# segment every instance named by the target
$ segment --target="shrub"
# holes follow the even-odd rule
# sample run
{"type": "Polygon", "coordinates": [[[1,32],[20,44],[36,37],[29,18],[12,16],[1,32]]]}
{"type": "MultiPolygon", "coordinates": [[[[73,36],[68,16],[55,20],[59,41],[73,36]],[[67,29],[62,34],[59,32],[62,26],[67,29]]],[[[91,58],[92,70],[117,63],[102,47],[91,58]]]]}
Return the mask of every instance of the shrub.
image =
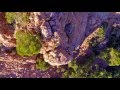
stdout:
{"type": "Polygon", "coordinates": [[[11,24],[15,21],[16,13],[14,12],[6,12],[5,15],[5,17],[7,21],[7,23],[11,24]]]}
{"type": "Polygon", "coordinates": [[[120,39],[119,41],[120,35],[120,29],[118,27],[114,27],[111,32],[108,43],[107,44],[108,48],[105,50],[100,52],[100,55],[99,53],[98,58],[100,58],[107,61],[110,66],[116,66],[120,65],[120,51],[119,51],[116,49],[120,47],[120,39]]]}
{"type": "Polygon", "coordinates": [[[68,64],[68,70],[65,71],[62,76],[64,78],[83,78],[87,77],[86,74],[88,72],[89,68],[89,63],[87,63],[83,65],[79,65],[76,61],[77,60],[73,60],[72,62],[68,64]]]}
{"type": "Polygon", "coordinates": [[[89,42],[90,46],[94,47],[93,48],[98,46],[105,38],[105,31],[103,27],[100,27],[97,33],[96,32],[96,37],[95,37],[89,42]]]}
{"type": "Polygon", "coordinates": [[[117,50],[113,48],[108,48],[107,50],[101,51],[99,55],[97,57],[101,59],[106,60],[109,65],[112,66],[119,66],[120,64],[120,51],[117,50]]]}
{"type": "Polygon", "coordinates": [[[77,71],[78,67],[77,62],[76,64],[76,60],[73,60],[72,62],[68,64],[68,67],[74,70],[75,71],[77,71]]]}
{"type": "Polygon", "coordinates": [[[36,68],[40,70],[44,71],[50,68],[50,66],[47,62],[43,61],[45,60],[37,59],[36,68]]]}
{"type": "Polygon", "coordinates": [[[16,22],[21,26],[25,26],[28,21],[29,23],[29,13],[27,12],[7,12],[5,13],[5,17],[6,19],[8,24],[12,24],[12,23],[16,22]]]}
{"type": "Polygon", "coordinates": [[[67,70],[62,74],[62,78],[69,78],[70,73],[71,72],[67,70]]]}
{"type": "Polygon", "coordinates": [[[68,64],[68,69],[64,71],[63,75],[62,73],[62,78],[73,78],[74,76],[74,79],[76,75],[76,79],[77,78],[76,74],[77,75],[76,73],[78,68],[77,62],[76,64],[76,60],[74,60],[68,64]]]}
{"type": "Polygon", "coordinates": [[[76,59],[75,61],[73,60],[68,66],[69,69],[64,72],[62,76],[62,78],[112,78],[112,73],[111,72],[107,72],[105,69],[101,69],[98,65],[95,65],[99,67],[95,67],[94,71],[93,69],[93,65],[92,67],[93,60],[88,59],[90,60],[83,64],[77,64],[76,59]]]}
{"type": "Polygon", "coordinates": [[[15,17],[16,21],[20,24],[19,25],[23,26],[26,25],[27,22],[29,22],[29,14],[26,12],[17,12],[16,15],[16,19],[15,17]]]}
{"type": "Polygon", "coordinates": [[[112,78],[112,73],[108,72],[104,69],[102,70],[97,70],[92,73],[87,77],[89,78],[112,78]]]}
{"type": "Polygon", "coordinates": [[[92,70],[92,66],[91,66],[88,64],[84,65],[86,66],[82,65],[84,66],[79,66],[79,67],[76,72],[71,72],[71,74],[69,74],[69,78],[112,78],[112,73],[110,72],[108,72],[104,69],[101,70],[98,66],[98,68],[95,69],[97,70],[92,70]]]}
{"type": "Polygon", "coordinates": [[[110,55],[109,54],[110,50],[108,49],[101,51],[99,55],[97,57],[108,62],[109,64],[110,55]]]}
{"type": "Polygon", "coordinates": [[[101,39],[103,39],[105,36],[105,31],[103,27],[100,27],[99,29],[99,33],[98,31],[97,36],[101,39]]]}
{"type": "Polygon", "coordinates": [[[110,61],[109,65],[112,66],[119,66],[120,64],[120,51],[118,51],[115,49],[111,48],[110,51],[110,60],[108,61],[110,61]]]}
{"type": "Polygon", "coordinates": [[[42,45],[41,44],[38,36],[33,34],[29,32],[22,31],[18,31],[16,32],[16,36],[17,42],[16,40],[17,44],[16,49],[17,49],[17,53],[22,56],[31,56],[35,54],[38,54],[42,45]]]}

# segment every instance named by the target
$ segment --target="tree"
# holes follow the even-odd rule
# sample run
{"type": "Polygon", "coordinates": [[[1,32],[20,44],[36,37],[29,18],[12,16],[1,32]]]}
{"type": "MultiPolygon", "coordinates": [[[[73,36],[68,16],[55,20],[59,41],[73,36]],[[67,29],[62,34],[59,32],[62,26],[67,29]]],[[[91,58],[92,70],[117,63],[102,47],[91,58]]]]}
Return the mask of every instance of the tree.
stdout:
{"type": "Polygon", "coordinates": [[[96,37],[93,38],[89,44],[91,44],[89,45],[93,47],[93,48],[99,45],[101,41],[102,42],[105,38],[105,29],[101,26],[96,34],[96,37]]]}
{"type": "Polygon", "coordinates": [[[21,31],[17,31],[16,34],[16,40],[17,44],[16,49],[18,54],[22,56],[31,56],[39,53],[40,52],[40,48],[43,46],[41,44],[38,36],[33,34],[29,32],[27,32],[20,30],[21,31]]]}

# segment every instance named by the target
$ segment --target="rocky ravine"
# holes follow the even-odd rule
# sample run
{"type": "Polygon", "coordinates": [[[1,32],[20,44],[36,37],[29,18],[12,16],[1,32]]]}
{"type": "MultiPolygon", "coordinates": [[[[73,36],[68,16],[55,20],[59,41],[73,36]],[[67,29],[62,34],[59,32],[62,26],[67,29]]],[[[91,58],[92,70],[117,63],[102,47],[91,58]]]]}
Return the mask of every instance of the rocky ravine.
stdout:
{"type": "MultiPolygon", "coordinates": [[[[111,27],[110,26],[114,24],[120,24],[120,17],[119,12],[30,12],[30,18],[29,16],[30,21],[26,27],[27,30],[33,30],[36,32],[40,32],[43,38],[42,39],[42,48],[40,52],[42,55],[43,53],[44,60],[53,66],[58,66],[68,64],[72,59],[73,61],[74,51],[78,50],[79,51],[77,56],[79,55],[83,55],[80,53],[85,53],[86,50],[88,46],[86,46],[85,42],[87,41],[85,40],[92,33],[97,30],[97,29],[102,23],[103,22],[108,22],[109,26],[106,32],[106,35],[109,36],[110,29],[111,27]]],[[[2,11],[0,14],[0,43],[1,43],[5,46],[4,48],[10,49],[15,47],[16,45],[14,35],[17,29],[25,28],[23,27],[18,27],[17,24],[15,30],[11,29],[6,23],[6,21],[4,17],[4,13],[2,11]]],[[[19,55],[17,58],[13,59],[9,54],[5,54],[7,53],[0,51],[3,53],[0,53],[0,61],[6,61],[5,57],[7,56],[7,61],[9,61],[14,62],[11,64],[15,63],[14,60],[21,62],[21,64],[26,62],[30,59],[26,58],[23,63],[23,60],[19,55]],[[20,58],[22,59],[22,60],[17,59],[20,58]]],[[[29,60],[32,61],[29,63],[35,64],[35,60],[33,59],[29,60]]],[[[12,67],[15,69],[19,68],[23,68],[24,70],[24,67],[19,67],[19,65],[15,67],[12,67]]],[[[35,65],[32,66],[35,67],[35,65]]]]}

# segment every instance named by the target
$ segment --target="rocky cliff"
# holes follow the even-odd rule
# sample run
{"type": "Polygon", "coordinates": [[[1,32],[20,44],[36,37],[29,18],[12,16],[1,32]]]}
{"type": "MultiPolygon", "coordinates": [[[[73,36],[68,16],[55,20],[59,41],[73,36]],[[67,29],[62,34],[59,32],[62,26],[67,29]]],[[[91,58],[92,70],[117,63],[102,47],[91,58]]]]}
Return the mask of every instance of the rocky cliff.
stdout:
{"type": "Polygon", "coordinates": [[[8,26],[3,12],[1,12],[0,15],[0,42],[6,47],[15,47],[16,45],[15,41],[14,34],[18,29],[25,28],[28,30],[32,30],[36,33],[40,33],[41,37],[42,48],[40,52],[40,54],[43,54],[43,57],[45,61],[54,66],[58,66],[67,64],[73,60],[74,52],[77,50],[79,50],[78,54],[82,49],[84,52],[83,48],[85,47],[84,42],[85,39],[93,32],[99,27],[100,27],[103,22],[107,22],[108,24],[108,28],[106,32],[106,35],[108,35],[110,31],[111,25],[116,24],[120,24],[120,20],[119,19],[120,17],[119,12],[30,12],[29,20],[30,20],[28,24],[26,26],[22,27],[22,26],[20,27],[16,24],[15,28],[10,28],[9,24],[8,26]],[[79,47],[82,45],[82,48],[79,47]]]}

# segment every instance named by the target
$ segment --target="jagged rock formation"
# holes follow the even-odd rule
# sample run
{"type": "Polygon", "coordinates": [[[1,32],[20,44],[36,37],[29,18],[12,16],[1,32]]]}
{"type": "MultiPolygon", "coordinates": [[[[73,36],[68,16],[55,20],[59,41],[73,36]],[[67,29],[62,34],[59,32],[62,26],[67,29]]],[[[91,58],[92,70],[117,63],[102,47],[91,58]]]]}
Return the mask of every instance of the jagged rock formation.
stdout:
{"type": "Polygon", "coordinates": [[[54,66],[64,65],[69,63],[73,58],[73,51],[77,46],[81,44],[84,38],[84,35],[87,21],[88,15],[88,13],[66,13],[68,12],[62,13],[53,13],[55,12],[47,13],[42,13],[34,12],[34,19],[35,23],[34,23],[36,27],[39,27],[43,36],[42,44],[43,46],[40,53],[43,54],[44,60],[54,66]],[[77,38],[80,37],[82,38],[77,38]]]}
{"type": "MultiPolygon", "coordinates": [[[[38,12],[34,12],[35,20],[35,26],[39,27],[43,36],[43,46],[40,53],[42,53],[44,57],[44,60],[54,66],[64,65],[70,62],[73,58],[73,51],[79,48],[87,36],[95,30],[100,26],[102,22],[106,22],[105,21],[109,23],[109,25],[110,27],[113,22],[113,21],[115,13],[109,12],[96,12],[91,13],[87,12],[66,12],[62,13],[62,12],[57,13],[53,12],[44,12],[40,13],[38,12]]],[[[81,52],[81,49],[80,50],[81,52]]]]}

